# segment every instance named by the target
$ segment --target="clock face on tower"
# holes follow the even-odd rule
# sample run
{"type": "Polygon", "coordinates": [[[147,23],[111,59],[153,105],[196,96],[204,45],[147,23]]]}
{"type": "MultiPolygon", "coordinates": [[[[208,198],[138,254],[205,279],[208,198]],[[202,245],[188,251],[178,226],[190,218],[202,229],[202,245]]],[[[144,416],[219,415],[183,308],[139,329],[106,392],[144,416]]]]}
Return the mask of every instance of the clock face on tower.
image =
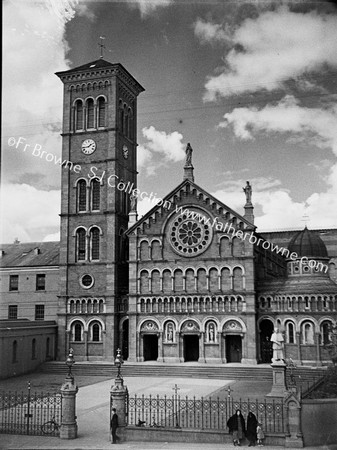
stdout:
{"type": "Polygon", "coordinates": [[[124,159],[127,159],[128,157],[129,151],[127,146],[125,145],[123,145],[123,155],[124,159]]]}
{"type": "Polygon", "coordinates": [[[96,149],[96,142],[92,139],[87,139],[83,141],[81,147],[83,153],[87,155],[89,155],[93,153],[96,149]]]}

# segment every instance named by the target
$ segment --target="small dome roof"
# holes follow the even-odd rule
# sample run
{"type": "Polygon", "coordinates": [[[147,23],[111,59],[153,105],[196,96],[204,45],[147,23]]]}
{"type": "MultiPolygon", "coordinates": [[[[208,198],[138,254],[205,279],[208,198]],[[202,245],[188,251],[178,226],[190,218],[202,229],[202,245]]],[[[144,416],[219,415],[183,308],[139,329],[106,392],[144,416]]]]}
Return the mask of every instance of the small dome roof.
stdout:
{"type": "Polygon", "coordinates": [[[288,245],[288,249],[291,253],[296,252],[299,257],[305,256],[309,257],[324,258],[328,257],[326,246],[322,240],[317,234],[305,227],[302,231],[298,232],[291,240],[288,245]]]}

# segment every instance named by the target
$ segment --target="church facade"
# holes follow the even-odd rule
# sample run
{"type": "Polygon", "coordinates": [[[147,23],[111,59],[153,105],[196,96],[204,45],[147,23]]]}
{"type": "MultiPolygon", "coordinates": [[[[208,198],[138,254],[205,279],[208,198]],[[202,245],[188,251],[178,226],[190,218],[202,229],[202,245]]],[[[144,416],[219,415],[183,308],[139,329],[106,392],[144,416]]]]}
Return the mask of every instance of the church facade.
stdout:
{"type": "MultiPolygon", "coordinates": [[[[282,331],[285,341],[285,355],[300,363],[325,363],[330,359],[326,348],[337,319],[337,229],[312,231],[308,230],[259,234],[254,222],[251,186],[248,182],[244,189],[243,215],[216,199],[195,182],[191,146],[187,145],[181,183],[150,211],[138,220],[136,203],[137,185],[137,97],[144,89],[123,66],[100,60],[57,74],[64,85],[64,98],[62,159],[70,163],[62,169],[61,202],[61,236],[58,261],[53,260],[53,277],[58,271],[58,288],[51,301],[47,283],[38,298],[46,311],[53,305],[53,315],[47,314],[48,319],[54,319],[58,326],[56,357],[62,360],[69,348],[73,348],[77,360],[113,360],[117,348],[121,347],[124,358],[135,363],[145,361],[255,364],[271,360],[270,337],[275,326],[282,331]],[[282,252],[272,251],[272,244],[284,247],[282,252]]],[[[1,320],[7,319],[7,307],[26,305],[16,318],[27,318],[31,320],[19,282],[15,295],[7,290],[10,276],[20,276],[18,265],[41,276],[41,265],[36,267],[33,259],[25,259],[29,252],[17,259],[10,256],[15,251],[18,256],[20,243],[2,246],[2,295],[5,300],[1,310],[1,320]]],[[[48,263],[45,259],[45,272],[49,278],[48,263]]],[[[33,243],[32,252],[39,248],[39,243],[33,243]]],[[[30,302],[37,302],[33,291],[30,302]]]]}

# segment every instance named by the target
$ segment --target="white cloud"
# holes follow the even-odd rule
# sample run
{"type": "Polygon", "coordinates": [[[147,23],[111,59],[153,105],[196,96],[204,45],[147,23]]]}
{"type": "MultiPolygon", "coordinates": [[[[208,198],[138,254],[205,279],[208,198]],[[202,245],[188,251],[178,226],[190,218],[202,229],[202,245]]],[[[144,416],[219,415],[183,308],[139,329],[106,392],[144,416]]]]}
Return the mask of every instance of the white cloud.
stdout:
{"type": "Polygon", "coordinates": [[[60,231],[52,234],[47,235],[43,240],[43,242],[58,241],[60,241],[60,231]]]}
{"type": "Polygon", "coordinates": [[[143,136],[149,141],[144,145],[153,152],[161,153],[165,158],[166,161],[171,161],[175,162],[183,160],[185,156],[184,146],[182,142],[183,136],[179,132],[175,131],[171,133],[167,133],[163,131],[158,131],[152,126],[146,128],[146,127],[142,129],[143,136]]]}
{"type": "Polygon", "coordinates": [[[146,17],[152,13],[156,10],[160,8],[166,7],[173,3],[173,0],[127,0],[127,2],[131,7],[135,7],[139,8],[142,18],[146,17]]]}
{"type": "Polygon", "coordinates": [[[324,108],[309,108],[300,106],[299,102],[292,96],[286,96],[276,105],[267,105],[260,109],[255,107],[245,108],[236,108],[230,113],[224,115],[225,121],[219,124],[222,128],[232,124],[236,136],[242,139],[252,139],[254,133],[261,132],[278,132],[283,133],[288,132],[296,134],[304,138],[308,138],[311,142],[322,148],[332,148],[337,156],[337,105],[324,108]]]}
{"type": "Polygon", "coordinates": [[[66,56],[68,45],[65,39],[65,24],[74,17],[77,6],[80,13],[90,19],[90,12],[81,0],[49,0],[45,1],[35,0],[6,0],[3,7],[4,20],[3,43],[3,172],[4,185],[2,190],[3,230],[3,239],[11,243],[16,236],[20,241],[35,240],[42,240],[44,236],[56,233],[59,227],[59,201],[60,167],[41,158],[31,155],[35,145],[41,146],[43,150],[58,157],[61,153],[61,140],[60,135],[62,115],[63,84],[53,73],[57,71],[67,70],[70,66],[66,56]],[[22,145],[16,149],[7,145],[10,137],[23,138],[30,147],[24,153],[22,145]]]}
{"type": "Polygon", "coordinates": [[[21,242],[26,241],[42,241],[44,236],[56,232],[59,227],[58,215],[60,211],[60,190],[46,191],[39,190],[32,186],[25,184],[3,184],[1,194],[1,209],[2,223],[1,238],[2,242],[13,242],[16,236],[21,242]]]}
{"type": "Polygon", "coordinates": [[[177,162],[183,160],[185,156],[184,144],[182,142],[183,137],[179,132],[175,131],[171,133],[167,133],[164,131],[158,131],[152,126],[142,129],[142,134],[147,141],[138,147],[138,167],[146,171],[147,175],[154,175],[156,171],[159,167],[164,166],[169,162],[177,162]]]}
{"type": "MultiPolygon", "coordinates": [[[[206,87],[205,101],[213,101],[218,96],[226,97],[231,95],[262,90],[270,91],[283,87],[286,80],[295,79],[310,72],[317,72],[326,66],[337,67],[337,54],[336,50],[337,32],[337,17],[321,15],[314,11],[307,13],[291,12],[285,5],[273,11],[264,12],[254,19],[248,18],[231,34],[232,48],[226,55],[225,60],[226,65],[219,75],[209,76],[206,87]]],[[[214,25],[210,23],[208,29],[215,33],[214,25]]],[[[206,32],[200,35],[205,39],[206,32]]],[[[212,41],[212,32],[208,32],[212,41]]],[[[205,22],[202,29],[207,29],[205,22]]]]}
{"type": "MultiPolygon", "coordinates": [[[[329,171],[327,179],[327,188],[325,192],[311,194],[307,199],[298,202],[293,200],[290,192],[283,188],[280,181],[269,177],[254,178],[250,180],[253,190],[252,199],[255,209],[255,224],[258,228],[258,231],[295,228],[296,229],[304,227],[303,216],[308,215],[308,228],[336,227],[337,195],[337,163],[329,171]]],[[[244,209],[245,197],[242,188],[245,184],[245,179],[235,179],[227,181],[225,186],[212,194],[217,198],[240,214],[244,216],[244,209]]]]}
{"type": "Polygon", "coordinates": [[[213,43],[220,42],[224,41],[228,39],[227,35],[221,24],[217,24],[210,22],[206,22],[199,18],[194,25],[194,30],[195,34],[202,43],[213,43]]]}

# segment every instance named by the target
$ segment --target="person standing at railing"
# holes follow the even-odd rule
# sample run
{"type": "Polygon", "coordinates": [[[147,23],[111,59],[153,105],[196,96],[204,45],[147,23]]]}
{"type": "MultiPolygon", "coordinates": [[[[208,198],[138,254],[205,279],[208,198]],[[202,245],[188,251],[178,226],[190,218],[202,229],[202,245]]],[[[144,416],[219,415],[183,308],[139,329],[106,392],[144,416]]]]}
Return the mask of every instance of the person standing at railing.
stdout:
{"type": "Polygon", "coordinates": [[[258,446],[263,446],[263,442],[264,436],[265,438],[264,432],[262,428],[262,424],[260,423],[259,422],[256,429],[257,437],[257,442],[258,446]]]}
{"type": "Polygon", "coordinates": [[[245,421],[243,416],[242,415],[240,410],[237,410],[235,414],[229,418],[228,423],[227,421],[227,426],[229,429],[229,433],[233,435],[233,440],[234,446],[240,446],[241,444],[240,442],[244,437],[246,429],[245,428],[245,421]]]}
{"type": "Polygon", "coordinates": [[[251,446],[255,446],[257,438],[257,433],[256,431],[258,423],[256,416],[251,411],[248,413],[247,420],[247,427],[246,436],[249,442],[249,447],[251,446]]]}
{"type": "Polygon", "coordinates": [[[117,439],[119,439],[119,438],[116,433],[117,432],[118,424],[118,416],[116,412],[116,408],[112,408],[112,413],[110,426],[112,438],[112,444],[116,444],[117,443],[117,439]]]}

